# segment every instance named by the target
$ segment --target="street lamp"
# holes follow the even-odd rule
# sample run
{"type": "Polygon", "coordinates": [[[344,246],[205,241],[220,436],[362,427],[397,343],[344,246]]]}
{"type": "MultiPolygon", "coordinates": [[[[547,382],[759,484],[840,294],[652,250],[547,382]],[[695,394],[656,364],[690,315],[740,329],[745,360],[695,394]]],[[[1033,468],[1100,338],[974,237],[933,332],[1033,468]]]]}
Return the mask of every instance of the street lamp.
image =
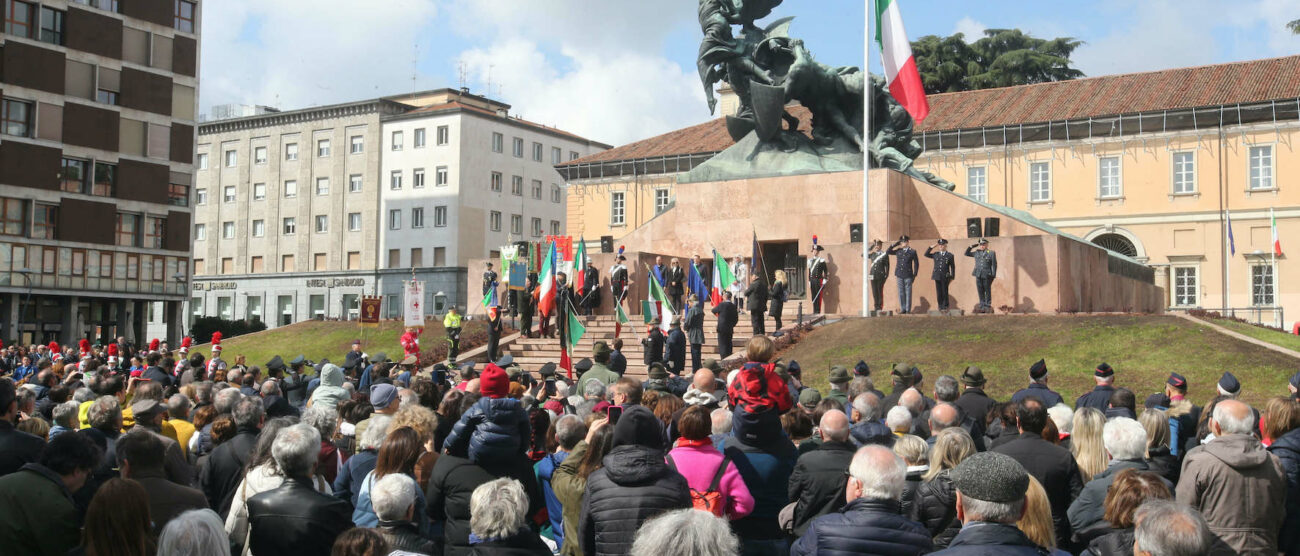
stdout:
{"type": "MultiPolygon", "coordinates": [[[[187,293],[185,288],[186,276],[183,272],[178,272],[173,275],[173,279],[177,282],[180,292],[183,296],[187,293]]],[[[188,312],[184,310],[184,301],[180,301],[183,314],[180,323],[181,331],[181,338],[185,338],[185,323],[188,319],[188,312]]]]}
{"type": "Polygon", "coordinates": [[[22,343],[22,323],[25,311],[27,306],[30,306],[30,300],[32,292],[32,283],[30,275],[34,272],[30,268],[25,267],[17,271],[17,272],[23,276],[27,290],[24,303],[19,312],[18,325],[19,330],[18,333],[20,343],[22,343]]]}

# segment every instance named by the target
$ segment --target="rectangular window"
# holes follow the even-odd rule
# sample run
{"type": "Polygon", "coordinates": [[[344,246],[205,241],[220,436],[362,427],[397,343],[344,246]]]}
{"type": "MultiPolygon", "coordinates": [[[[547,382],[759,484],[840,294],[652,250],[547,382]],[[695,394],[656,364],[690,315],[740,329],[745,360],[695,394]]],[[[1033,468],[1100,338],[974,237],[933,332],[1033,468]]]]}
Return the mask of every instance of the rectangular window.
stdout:
{"type": "Polygon", "coordinates": [[[437,145],[442,146],[449,144],[449,126],[445,125],[436,127],[436,137],[437,145]]]}
{"type": "Polygon", "coordinates": [[[424,148],[426,145],[426,130],[423,128],[418,128],[413,131],[413,148],[424,148]]]}
{"type": "Polygon", "coordinates": [[[168,201],[171,205],[184,207],[189,205],[189,192],[190,188],[188,185],[171,183],[168,190],[168,201]]]}
{"type": "Polygon", "coordinates": [[[532,180],[531,185],[531,190],[532,198],[538,200],[542,199],[543,186],[541,180],[532,180]]]}
{"type": "Polygon", "coordinates": [[[298,147],[297,143],[289,143],[285,145],[285,161],[294,161],[298,160],[298,147]]]}
{"type": "Polygon", "coordinates": [[[981,202],[987,202],[987,168],[982,166],[967,168],[967,181],[968,197],[981,202]]]}
{"type": "Polygon", "coordinates": [[[654,206],[655,214],[658,215],[668,209],[670,199],[669,190],[664,188],[654,190],[654,206]]]}
{"type": "Polygon", "coordinates": [[[32,103],[8,98],[3,100],[2,109],[3,113],[0,117],[0,124],[3,134],[21,137],[32,137],[32,103]]]}
{"type": "Polygon", "coordinates": [[[491,231],[497,232],[501,232],[502,220],[502,213],[498,211],[491,211],[489,220],[490,226],[491,231]]]}
{"type": "Polygon", "coordinates": [[[293,272],[295,269],[295,264],[294,255],[288,254],[281,256],[281,272],[293,272]]]}
{"type": "Polygon", "coordinates": [[[258,201],[266,199],[266,183],[254,183],[253,186],[253,200],[258,201]]]}
{"type": "Polygon", "coordinates": [[[39,40],[50,44],[59,45],[65,45],[65,25],[66,13],[62,11],[53,9],[48,7],[41,7],[40,33],[39,40]]]}
{"type": "Polygon", "coordinates": [[[207,154],[202,153],[197,155],[198,170],[207,170],[209,167],[209,159],[207,154]]]}
{"type": "Polygon", "coordinates": [[[177,30],[189,33],[193,33],[195,29],[195,21],[196,17],[195,10],[195,2],[184,0],[175,0],[175,12],[174,25],[177,30]]]}
{"type": "Polygon", "coordinates": [[[446,266],[446,247],[434,247],[434,255],[433,266],[437,267],[446,266]]]}
{"type": "Polygon", "coordinates": [[[118,213],[116,230],[117,232],[116,245],[120,246],[135,247],[140,246],[139,238],[141,222],[141,216],[136,214],[118,213]]]}
{"type": "Polygon", "coordinates": [[[94,181],[92,186],[91,195],[110,197],[114,195],[116,179],[116,173],[117,165],[108,163],[96,162],[95,167],[94,181]]]}
{"type": "Polygon", "coordinates": [[[542,222],[541,218],[535,217],[531,219],[532,229],[532,233],[533,237],[540,237],[543,231],[542,222]]]}
{"type": "Polygon", "coordinates": [[[297,185],[296,180],[287,180],[284,182],[283,193],[284,198],[295,198],[297,195],[297,185]]]}
{"type": "Polygon", "coordinates": [[[1254,190],[1269,190],[1274,188],[1273,175],[1273,145],[1263,145],[1261,146],[1251,146],[1249,150],[1249,189],[1254,190]]]}
{"type": "Polygon", "coordinates": [[[294,235],[296,232],[296,221],[295,217],[283,217],[282,235],[294,235]]]}
{"type": "Polygon", "coordinates": [[[14,0],[9,0],[5,12],[5,33],[25,38],[32,38],[33,19],[35,14],[35,6],[31,3],[14,0]]]}
{"type": "Polygon", "coordinates": [[[223,203],[232,203],[236,201],[236,186],[223,186],[223,203]]]}
{"type": "Polygon", "coordinates": [[[364,151],[364,141],[362,136],[351,136],[350,139],[350,154],[362,154],[364,151]]]}
{"type": "Polygon", "coordinates": [[[390,230],[397,230],[401,229],[401,209],[390,209],[388,221],[390,230]]]}
{"type": "Polygon", "coordinates": [[[1199,298],[1199,292],[1198,267],[1174,267],[1174,298],[1173,302],[1174,306],[1186,307],[1197,306],[1199,298]]]}
{"type": "Polygon", "coordinates": [[[129,254],[126,258],[126,278],[132,280],[139,278],[139,255],[129,254]]]}
{"type": "MultiPolygon", "coordinates": [[[[313,257],[313,270],[316,271],[326,270],[327,266],[327,253],[315,253],[313,257]]],[[[313,299],[312,303],[314,313],[318,314],[323,311],[323,302],[318,303],[318,300],[313,299]]],[[[314,298],[319,297],[321,296],[312,296],[314,298]]]]}
{"type": "Polygon", "coordinates": [[[620,226],[625,225],[625,192],[611,192],[610,226],[620,226]]]}
{"type": "Polygon", "coordinates": [[[1172,154],[1173,172],[1173,194],[1188,194],[1195,193],[1197,189],[1195,175],[1195,151],[1187,151],[1185,152],[1176,152],[1172,154]]]}
{"type": "Polygon", "coordinates": [[[411,266],[415,267],[419,267],[423,266],[422,248],[411,248],[410,252],[411,266]]]}
{"type": "Polygon", "coordinates": [[[560,235],[560,222],[557,220],[550,220],[550,235],[560,235]]]}
{"type": "Polygon", "coordinates": [[[68,158],[63,158],[60,175],[61,189],[63,192],[74,193],[89,193],[89,171],[90,161],[68,158]]]}
{"type": "Polygon", "coordinates": [[[580,154],[576,151],[570,151],[569,155],[569,159],[570,161],[579,159],[580,158],[580,154]]]}
{"type": "MultiPolygon", "coordinates": [[[[259,273],[264,271],[264,258],[261,256],[250,257],[250,270],[254,273],[259,273]]],[[[250,297],[249,300],[250,304],[255,299],[261,300],[260,298],[250,297]]]]}
{"type": "Polygon", "coordinates": [[[235,236],[235,223],[230,221],[222,223],[222,239],[233,239],[235,236]]]}
{"type": "Polygon", "coordinates": [[[360,251],[351,251],[347,253],[347,270],[360,270],[360,251]]]}
{"type": "Polygon", "coordinates": [[[1050,163],[1046,162],[1031,162],[1030,167],[1030,202],[1048,202],[1052,200],[1051,178],[1050,169],[1050,163]]]}
{"type": "Polygon", "coordinates": [[[57,239],[58,205],[36,204],[32,230],[32,237],[36,239],[48,239],[50,240],[57,239]]]}
{"type": "Polygon", "coordinates": [[[444,166],[436,167],[435,174],[435,186],[447,186],[449,181],[449,176],[448,167],[444,166]]]}
{"type": "Polygon", "coordinates": [[[400,249],[389,249],[388,254],[388,268],[399,268],[401,265],[400,249]]]}
{"type": "Polygon", "coordinates": [[[315,231],[317,233],[324,233],[328,232],[328,215],[317,215],[314,217],[315,231]]]}
{"type": "Polygon", "coordinates": [[[232,168],[236,166],[238,157],[237,155],[237,151],[233,150],[226,150],[224,153],[225,166],[228,168],[232,168]]]}
{"type": "Polygon", "coordinates": [[[330,184],[328,177],[317,177],[315,189],[317,196],[325,196],[329,194],[330,184]]]}
{"type": "Polygon", "coordinates": [[[551,150],[551,160],[552,164],[559,164],[563,162],[562,158],[563,154],[562,149],[558,147],[553,147],[551,150]]]}
{"type": "Polygon", "coordinates": [[[390,175],[390,189],[394,190],[398,190],[402,189],[402,170],[393,170],[390,175]]]}
{"type": "Polygon", "coordinates": [[[434,212],[434,227],[445,227],[447,224],[447,206],[436,206],[434,212]]]}
{"type": "Polygon", "coordinates": [[[329,139],[321,139],[317,141],[317,154],[318,158],[322,158],[329,157],[331,148],[329,139]]]}
{"type": "Polygon", "coordinates": [[[194,239],[197,241],[206,240],[206,224],[194,224],[194,239]]]}
{"type": "Polygon", "coordinates": [[[423,168],[413,169],[413,188],[423,188],[425,185],[425,172],[423,168]]]}
{"type": "Polygon", "coordinates": [[[348,213],[348,227],[349,231],[360,231],[362,224],[362,214],[358,212],[354,213],[348,213]]]}
{"type": "Polygon", "coordinates": [[[496,192],[502,192],[502,185],[503,177],[500,172],[491,172],[491,191],[496,192]]]}
{"type": "Polygon", "coordinates": [[[542,143],[534,142],[532,146],[532,156],[534,161],[538,162],[542,162],[543,160],[544,147],[543,147],[542,143]]]}
{"type": "Polygon", "coordinates": [[[391,149],[394,151],[401,151],[403,148],[403,131],[393,131],[391,134],[391,149]]]}
{"type": "Polygon", "coordinates": [[[1276,302],[1275,296],[1273,265],[1263,264],[1251,266],[1252,302],[1252,306],[1274,306],[1276,302]]]}
{"type": "Polygon", "coordinates": [[[411,209],[411,228],[415,229],[424,228],[424,207],[415,207],[411,209]]]}
{"type": "Polygon", "coordinates": [[[349,176],[349,193],[357,193],[362,191],[363,185],[363,179],[361,174],[353,174],[349,176]]]}
{"type": "Polygon", "coordinates": [[[492,136],[491,148],[493,152],[498,153],[503,153],[503,145],[504,139],[503,134],[494,132],[492,136]]]}
{"type": "Polygon", "coordinates": [[[268,152],[267,147],[263,146],[259,146],[254,148],[254,160],[255,164],[265,164],[268,159],[268,152]]]}
{"type": "MultiPolygon", "coordinates": [[[[143,247],[157,249],[161,249],[163,245],[163,240],[166,230],[166,219],[158,217],[149,217],[145,219],[144,242],[143,247]]],[[[162,264],[160,260],[159,265],[162,264]]]]}
{"type": "Polygon", "coordinates": [[[261,219],[257,219],[252,221],[252,237],[264,237],[265,233],[265,221],[261,219]]]}
{"type": "Polygon", "coordinates": [[[1098,159],[1098,196],[1104,199],[1122,197],[1121,166],[1120,157],[1102,157],[1098,159]]]}
{"type": "Polygon", "coordinates": [[[519,158],[523,158],[524,154],[524,139],[517,137],[512,138],[512,153],[514,157],[519,158]]]}
{"type": "Polygon", "coordinates": [[[517,235],[522,235],[523,231],[523,224],[522,226],[523,219],[522,215],[514,214],[511,217],[511,233],[517,235]]]}
{"type": "Polygon", "coordinates": [[[512,195],[519,196],[523,196],[523,176],[512,176],[512,195]]]}
{"type": "Polygon", "coordinates": [[[561,203],[563,194],[560,186],[556,184],[552,184],[551,189],[551,198],[552,202],[557,203],[561,203]]]}

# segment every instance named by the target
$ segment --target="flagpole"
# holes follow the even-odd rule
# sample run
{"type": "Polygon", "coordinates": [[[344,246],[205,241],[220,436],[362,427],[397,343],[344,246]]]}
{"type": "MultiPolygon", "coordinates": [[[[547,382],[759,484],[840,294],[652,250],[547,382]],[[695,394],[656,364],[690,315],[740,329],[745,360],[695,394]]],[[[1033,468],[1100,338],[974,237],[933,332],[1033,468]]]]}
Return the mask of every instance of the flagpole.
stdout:
{"type": "Polygon", "coordinates": [[[1271,255],[1271,274],[1272,303],[1274,310],[1273,315],[1276,326],[1281,327],[1285,325],[1278,316],[1278,290],[1277,286],[1278,282],[1277,263],[1276,258],[1279,245],[1280,233],[1278,229],[1274,213],[1274,209],[1270,206],[1270,225],[1272,232],[1271,236],[1273,240],[1273,244],[1270,249],[1271,255]]]}
{"type": "Polygon", "coordinates": [[[871,22],[874,9],[874,0],[867,0],[864,12],[864,70],[867,83],[864,89],[864,122],[863,135],[867,146],[863,152],[862,226],[862,239],[861,306],[861,316],[869,316],[870,298],[870,282],[868,248],[870,243],[869,208],[869,183],[871,131],[871,110],[874,93],[870,78],[869,67],[872,37],[871,32],[871,22]]]}
{"type": "Polygon", "coordinates": [[[1224,237],[1224,242],[1230,246],[1223,264],[1225,281],[1224,294],[1223,302],[1225,313],[1232,317],[1233,312],[1231,306],[1230,296],[1231,292],[1231,275],[1230,264],[1232,256],[1233,246],[1229,238],[1231,234],[1231,224],[1230,211],[1225,208],[1226,223],[1224,237]]]}

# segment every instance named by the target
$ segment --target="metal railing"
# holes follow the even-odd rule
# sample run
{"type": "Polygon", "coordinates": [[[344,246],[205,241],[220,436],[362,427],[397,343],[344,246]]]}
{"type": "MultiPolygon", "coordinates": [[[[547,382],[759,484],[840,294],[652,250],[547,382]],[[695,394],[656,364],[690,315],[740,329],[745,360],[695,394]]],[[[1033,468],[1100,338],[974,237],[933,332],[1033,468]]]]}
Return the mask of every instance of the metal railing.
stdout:
{"type": "Polygon", "coordinates": [[[1197,307],[1169,307],[1168,311],[1190,312],[1196,310],[1217,313],[1226,317],[1239,318],[1252,323],[1283,329],[1286,324],[1283,307],[1259,306],[1232,308],[1197,307]]]}

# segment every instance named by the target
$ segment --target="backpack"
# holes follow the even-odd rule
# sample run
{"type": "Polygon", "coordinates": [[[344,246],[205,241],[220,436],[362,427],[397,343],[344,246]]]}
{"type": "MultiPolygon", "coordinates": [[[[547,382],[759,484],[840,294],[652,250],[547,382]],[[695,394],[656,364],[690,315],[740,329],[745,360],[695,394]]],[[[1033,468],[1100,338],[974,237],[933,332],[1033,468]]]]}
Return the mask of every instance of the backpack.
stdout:
{"type": "MultiPolygon", "coordinates": [[[[709,486],[707,491],[701,492],[693,488],[689,488],[693,508],[720,517],[725,517],[724,496],[720,491],[720,483],[730,462],[730,456],[725,454],[709,486]]],[[[666,458],[669,466],[676,472],[677,467],[670,453],[666,458]]]]}

